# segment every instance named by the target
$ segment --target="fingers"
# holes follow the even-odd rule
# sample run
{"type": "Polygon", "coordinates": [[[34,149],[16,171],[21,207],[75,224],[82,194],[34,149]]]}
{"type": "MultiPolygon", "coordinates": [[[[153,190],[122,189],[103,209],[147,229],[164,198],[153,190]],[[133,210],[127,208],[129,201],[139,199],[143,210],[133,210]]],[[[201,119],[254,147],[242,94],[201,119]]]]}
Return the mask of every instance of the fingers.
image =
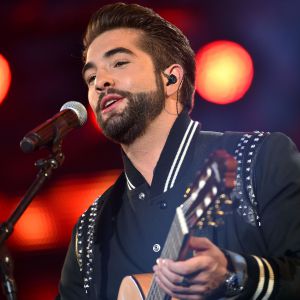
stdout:
{"type": "Polygon", "coordinates": [[[195,237],[191,236],[189,240],[189,247],[194,250],[197,251],[206,251],[214,247],[214,245],[209,239],[201,237],[195,237]]]}
{"type": "MultiPolygon", "coordinates": [[[[202,291],[195,291],[190,287],[182,287],[174,286],[169,284],[163,280],[159,279],[161,278],[155,275],[155,279],[158,285],[169,295],[173,298],[180,299],[202,300],[203,300],[204,296],[203,297],[201,292],[202,291]]],[[[203,295],[205,295],[205,293],[203,293],[203,295]]]]}
{"type": "Polygon", "coordinates": [[[154,267],[155,275],[155,279],[158,285],[169,295],[174,298],[179,299],[186,299],[203,300],[206,290],[205,286],[195,285],[192,284],[192,280],[176,274],[171,274],[167,272],[170,277],[166,276],[164,270],[162,270],[157,266],[154,267]],[[183,285],[184,282],[184,287],[183,285]]]}
{"type": "Polygon", "coordinates": [[[158,265],[154,266],[155,278],[160,287],[173,297],[181,299],[202,299],[208,290],[208,286],[206,284],[208,281],[208,275],[205,273],[198,273],[193,276],[185,276],[185,274],[191,274],[188,269],[184,266],[182,267],[182,262],[174,262],[170,260],[165,259],[163,260],[158,260],[158,265]],[[174,264],[176,271],[178,267],[181,272],[180,273],[174,272],[174,264]]]}
{"type": "Polygon", "coordinates": [[[194,256],[208,256],[212,258],[213,258],[213,260],[217,261],[226,268],[228,263],[226,258],[222,250],[219,248],[208,239],[206,238],[195,237],[191,237],[189,240],[189,247],[193,250],[194,256]]]}
{"type": "Polygon", "coordinates": [[[180,279],[181,281],[183,276],[187,276],[191,277],[194,273],[199,273],[208,269],[215,269],[215,267],[216,263],[212,256],[203,256],[200,258],[196,256],[193,257],[184,261],[174,261],[166,259],[162,260],[163,259],[158,259],[157,261],[158,265],[164,265],[167,267],[162,270],[168,269],[164,272],[171,271],[169,272],[175,273],[179,275],[182,275],[180,279]]]}
{"type": "Polygon", "coordinates": [[[156,267],[154,265],[155,279],[161,288],[172,297],[182,299],[204,299],[209,294],[213,293],[223,283],[225,275],[227,271],[227,260],[222,251],[217,247],[206,239],[202,238],[193,238],[190,243],[198,249],[197,255],[183,261],[174,261],[167,259],[158,259],[156,267]]]}
{"type": "Polygon", "coordinates": [[[157,272],[158,272],[164,276],[162,277],[167,277],[171,283],[172,283],[175,285],[179,285],[183,282],[184,278],[184,274],[178,272],[178,267],[176,266],[172,268],[173,267],[169,267],[174,264],[174,262],[170,260],[164,259],[158,259],[157,262],[157,266],[154,267],[154,271],[157,272]]]}

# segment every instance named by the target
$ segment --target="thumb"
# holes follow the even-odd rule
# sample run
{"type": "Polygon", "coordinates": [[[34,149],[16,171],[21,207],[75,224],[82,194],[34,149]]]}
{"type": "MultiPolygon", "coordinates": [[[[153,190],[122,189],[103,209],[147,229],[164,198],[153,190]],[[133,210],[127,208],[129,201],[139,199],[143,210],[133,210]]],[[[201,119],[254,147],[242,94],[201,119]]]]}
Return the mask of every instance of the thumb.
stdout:
{"type": "Polygon", "coordinates": [[[208,238],[200,237],[191,237],[189,240],[189,247],[193,250],[198,252],[209,250],[211,247],[212,249],[213,244],[208,238]]]}

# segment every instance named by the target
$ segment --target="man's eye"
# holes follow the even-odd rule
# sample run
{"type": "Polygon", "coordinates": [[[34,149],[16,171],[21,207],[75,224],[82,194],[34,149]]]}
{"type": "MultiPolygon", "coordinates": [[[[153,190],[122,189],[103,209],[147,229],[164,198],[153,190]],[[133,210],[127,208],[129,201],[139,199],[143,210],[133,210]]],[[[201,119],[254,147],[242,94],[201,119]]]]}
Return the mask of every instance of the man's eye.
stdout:
{"type": "Polygon", "coordinates": [[[88,86],[94,83],[96,76],[94,75],[90,76],[89,76],[86,81],[86,82],[88,86]]]}
{"type": "Polygon", "coordinates": [[[114,66],[115,67],[120,67],[129,63],[128,61],[119,61],[115,63],[114,66]]]}

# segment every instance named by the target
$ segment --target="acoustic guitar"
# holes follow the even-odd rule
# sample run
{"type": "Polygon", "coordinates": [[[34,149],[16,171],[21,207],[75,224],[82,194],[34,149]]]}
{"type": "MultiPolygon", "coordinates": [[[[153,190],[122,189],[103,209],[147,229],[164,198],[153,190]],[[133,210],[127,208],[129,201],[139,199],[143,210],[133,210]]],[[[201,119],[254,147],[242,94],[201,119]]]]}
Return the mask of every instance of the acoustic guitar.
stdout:
{"type": "MultiPolygon", "coordinates": [[[[186,189],[183,203],[177,209],[164,246],[161,253],[161,258],[168,258],[174,260],[181,260],[185,258],[188,250],[188,240],[193,234],[196,229],[201,229],[205,226],[219,226],[224,222],[222,217],[226,214],[230,212],[230,207],[232,203],[229,196],[235,185],[237,163],[233,157],[224,150],[217,150],[209,158],[202,169],[197,175],[192,185],[186,189]]],[[[147,274],[142,274],[127,276],[123,279],[119,291],[118,300],[161,300],[172,299],[159,286],[154,279],[152,273],[147,274]]]]}

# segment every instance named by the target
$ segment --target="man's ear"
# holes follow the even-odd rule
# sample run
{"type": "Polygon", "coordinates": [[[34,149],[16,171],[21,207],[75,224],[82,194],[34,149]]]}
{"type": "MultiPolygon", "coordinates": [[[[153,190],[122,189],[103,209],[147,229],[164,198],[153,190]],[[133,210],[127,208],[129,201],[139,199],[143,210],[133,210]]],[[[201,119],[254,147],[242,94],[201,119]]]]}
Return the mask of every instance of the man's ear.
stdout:
{"type": "Polygon", "coordinates": [[[167,68],[162,72],[163,76],[163,80],[165,85],[165,88],[166,96],[170,96],[178,92],[182,83],[184,74],[182,66],[178,64],[173,64],[167,68]]]}

